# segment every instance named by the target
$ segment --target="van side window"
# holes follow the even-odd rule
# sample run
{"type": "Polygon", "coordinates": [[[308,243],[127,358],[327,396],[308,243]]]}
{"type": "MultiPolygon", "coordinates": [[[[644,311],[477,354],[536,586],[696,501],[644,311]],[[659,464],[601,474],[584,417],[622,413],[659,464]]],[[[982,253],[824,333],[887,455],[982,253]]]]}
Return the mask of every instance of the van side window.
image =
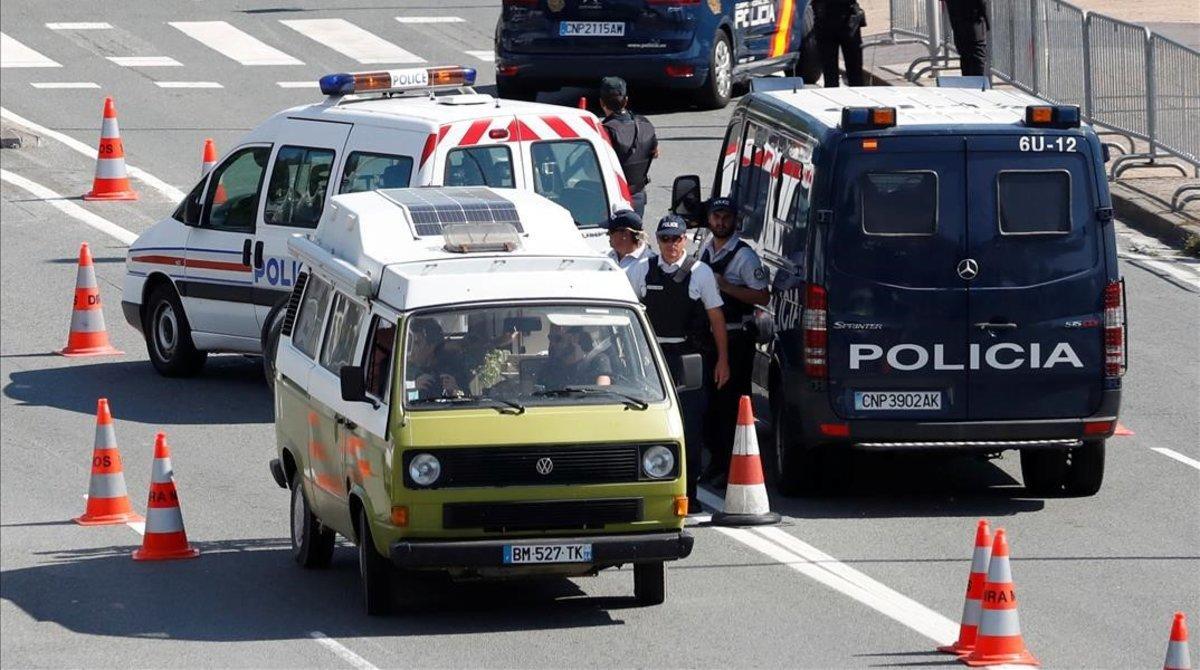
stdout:
{"type": "Polygon", "coordinates": [[[333,304],[329,314],[325,337],[319,362],[322,367],[336,375],[340,373],[341,367],[354,365],[359,332],[362,324],[364,308],[340,292],[334,292],[333,304]]]}
{"type": "Polygon", "coordinates": [[[335,155],[334,150],[293,146],[283,146],[278,151],[271,174],[264,213],[264,221],[269,224],[305,228],[315,228],[322,213],[335,155]]]}
{"type": "Polygon", "coordinates": [[[390,369],[393,357],[396,334],[396,324],[376,315],[373,320],[370,334],[365,354],[365,386],[368,394],[381,401],[386,399],[390,369]]]}
{"type": "Polygon", "coordinates": [[[326,281],[314,275],[310,275],[302,302],[293,328],[292,341],[294,346],[310,358],[315,358],[324,317],[329,304],[331,292],[331,285],[326,281]]]}
{"type": "Polygon", "coordinates": [[[408,156],[363,152],[356,151],[348,154],[338,193],[349,193],[388,188],[403,188],[409,186],[413,162],[412,158],[408,156]]]}
{"type": "Polygon", "coordinates": [[[862,221],[863,232],[869,235],[890,236],[931,236],[936,231],[938,211],[938,182],[936,173],[929,171],[906,171],[902,172],[865,172],[860,182],[862,221]]]}
{"type": "Polygon", "coordinates": [[[774,170],[774,190],[772,212],[766,223],[761,240],[761,247],[764,252],[778,254],[795,263],[802,263],[804,243],[808,220],[811,179],[811,157],[805,145],[795,140],[781,138],[777,145],[780,155],[778,166],[774,170]]]}
{"type": "Polygon", "coordinates": [[[533,183],[535,191],[570,211],[577,225],[586,227],[599,225],[608,219],[609,209],[599,162],[592,144],[586,140],[536,142],[531,145],[530,152],[533,165],[533,183]]]}
{"type": "Polygon", "coordinates": [[[998,220],[1000,232],[1007,235],[1065,234],[1071,231],[1071,180],[1069,172],[1062,170],[1049,171],[1004,171],[997,175],[998,220]]]}
{"type": "Polygon", "coordinates": [[[505,144],[456,148],[448,152],[443,183],[447,186],[485,186],[511,188],[516,186],[510,149],[505,144]]]}
{"type": "Polygon", "coordinates": [[[214,169],[205,201],[207,216],[201,225],[217,230],[244,233],[253,233],[256,227],[257,209],[264,175],[271,151],[270,146],[257,146],[239,150],[214,169]]]}
{"type": "Polygon", "coordinates": [[[206,175],[187,195],[172,214],[172,218],[187,225],[198,225],[200,221],[201,215],[204,191],[206,184],[206,175]]]}
{"type": "Polygon", "coordinates": [[[714,181],[716,185],[718,195],[730,196],[735,180],[737,171],[739,151],[744,122],[739,118],[732,122],[727,131],[718,168],[718,173],[714,181]]]}
{"type": "Polygon", "coordinates": [[[770,190],[772,165],[777,158],[777,151],[770,141],[769,133],[766,128],[753,123],[748,123],[742,149],[739,172],[736,181],[735,197],[738,203],[739,226],[743,237],[756,240],[761,231],[766,213],[767,202],[770,190]]]}

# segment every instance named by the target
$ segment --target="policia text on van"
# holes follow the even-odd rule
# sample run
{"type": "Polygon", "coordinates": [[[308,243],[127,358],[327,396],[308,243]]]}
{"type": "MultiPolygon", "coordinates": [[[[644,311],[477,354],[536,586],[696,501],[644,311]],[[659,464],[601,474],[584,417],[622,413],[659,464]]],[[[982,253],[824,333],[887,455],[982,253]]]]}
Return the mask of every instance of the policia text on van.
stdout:
{"type": "MultiPolygon", "coordinates": [[[[1124,301],[1101,144],[1074,107],[1054,106],[1018,93],[982,89],[982,80],[958,81],[969,87],[814,90],[760,90],[745,97],[733,113],[717,168],[713,195],[735,195],[742,235],[756,245],[773,276],[770,309],[777,325],[773,340],[759,349],[754,381],[769,391],[775,427],[774,462],[784,491],[811,494],[836,483],[846,449],[1020,451],[1024,484],[1038,494],[1095,494],[1102,482],[1105,441],[1115,429],[1126,357],[1124,301]]],[[[675,185],[677,209],[699,201],[697,177],[683,177],[675,185]]]]}

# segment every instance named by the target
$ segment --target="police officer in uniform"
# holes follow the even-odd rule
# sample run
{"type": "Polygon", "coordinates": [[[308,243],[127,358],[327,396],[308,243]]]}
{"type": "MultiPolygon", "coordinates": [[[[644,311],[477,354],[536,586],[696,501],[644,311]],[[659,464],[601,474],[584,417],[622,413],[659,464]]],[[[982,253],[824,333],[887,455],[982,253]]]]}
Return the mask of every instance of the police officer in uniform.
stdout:
{"type": "Polygon", "coordinates": [[[618,77],[607,77],[602,80],[600,91],[600,103],[605,115],[602,124],[606,130],[622,167],[632,198],[634,209],[639,216],[643,216],[646,203],[645,187],[650,182],[648,174],[652,160],[659,157],[658,142],[653,124],[643,116],[633,114],[626,109],[628,101],[626,81],[618,77]]]}
{"type": "Polygon", "coordinates": [[[711,388],[704,428],[704,442],[711,456],[710,465],[701,478],[722,488],[727,477],[736,425],[740,397],[750,394],[755,351],[756,333],[754,326],[755,305],[766,305],[770,297],[767,272],[755,250],[740,238],[736,230],[736,205],[729,197],[715,197],[708,204],[708,227],[711,233],[700,250],[700,259],[711,268],[721,293],[723,303],[722,310],[727,330],[730,376],[729,383],[720,388],[711,388]]]}
{"type": "Polygon", "coordinates": [[[960,67],[962,76],[986,76],[985,66],[989,25],[987,0],[947,0],[947,8],[956,49],[960,56],[960,67]]]}
{"type": "Polygon", "coordinates": [[[861,28],[866,25],[865,13],[855,0],[813,0],[814,28],[821,60],[825,87],[838,87],[840,83],[838,64],[839,47],[844,58],[847,80],[850,86],[865,86],[863,65],[861,28]]]}
{"type": "Polygon", "coordinates": [[[678,375],[681,355],[696,353],[704,355],[705,380],[702,389],[679,394],[685,435],[688,481],[689,513],[697,513],[702,509],[696,496],[704,418],[710,387],[721,388],[727,384],[729,377],[726,327],[721,309],[722,301],[718,286],[710,268],[686,253],[686,221],[673,214],[660,219],[656,232],[660,255],[651,255],[630,268],[627,273],[635,292],[643,303],[657,339],[674,374],[678,375]]]}
{"type": "Polygon", "coordinates": [[[606,255],[622,269],[627,270],[649,254],[649,249],[645,242],[642,219],[638,214],[630,210],[618,210],[604,225],[607,231],[610,248],[606,255]]]}

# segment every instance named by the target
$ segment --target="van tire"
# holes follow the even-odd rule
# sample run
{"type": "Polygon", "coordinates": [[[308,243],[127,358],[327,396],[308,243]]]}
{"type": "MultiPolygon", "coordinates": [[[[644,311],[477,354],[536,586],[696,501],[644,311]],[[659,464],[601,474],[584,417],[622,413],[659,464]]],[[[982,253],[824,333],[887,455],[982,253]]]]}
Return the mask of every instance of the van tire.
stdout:
{"type": "Polygon", "coordinates": [[[634,563],[634,586],[635,598],[639,606],[652,606],[662,604],[665,600],[665,561],[656,561],[645,563],[634,563]]]}
{"type": "Polygon", "coordinates": [[[262,341],[262,361],[264,377],[269,390],[273,393],[275,384],[275,360],[281,335],[282,327],[286,309],[281,306],[270,313],[262,341]]]}
{"type": "Polygon", "coordinates": [[[713,39],[712,48],[709,59],[709,73],[707,79],[698,92],[698,101],[701,106],[707,109],[722,109],[730,102],[733,90],[733,70],[734,54],[727,34],[722,30],[718,29],[713,39]]]}
{"type": "Polygon", "coordinates": [[[143,312],[143,330],[150,362],[160,374],[167,377],[189,377],[200,373],[206,361],[207,352],[197,350],[192,340],[188,321],[180,300],[172,286],[164,283],[154,287],[148,295],[143,312]]]}
{"type": "Polygon", "coordinates": [[[1070,451],[1070,462],[1064,483],[1065,492],[1069,495],[1082,497],[1095,495],[1100,489],[1103,481],[1105,460],[1105,440],[1086,441],[1082,446],[1070,451]]]}
{"type": "Polygon", "coordinates": [[[1068,449],[1029,449],[1020,451],[1022,477],[1025,487],[1030,493],[1040,496],[1058,496],[1062,494],[1065,480],[1068,472],[1068,449]]]}
{"type": "Polygon", "coordinates": [[[810,496],[820,494],[822,478],[820,474],[823,459],[821,448],[805,444],[792,438],[792,428],[789,421],[784,418],[782,400],[773,412],[772,425],[772,434],[774,450],[774,465],[776,484],[780,492],[787,497],[810,496]]]}
{"type": "Polygon", "coordinates": [[[361,508],[359,512],[356,526],[360,577],[366,613],[371,616],[382,616],[391,612],[391,587],[392,565],[376,550],[365,508],[361,508]]]}
{"type": "Polygon", "coordinates": [[[336,536],[333,531],[324,527],[313,513],[298,477],[296,477],[292,487],[291,516],[291,542],[293,559],[301,566],[307,568],[324,568],[330,565],[335,545],[336,536]]]}

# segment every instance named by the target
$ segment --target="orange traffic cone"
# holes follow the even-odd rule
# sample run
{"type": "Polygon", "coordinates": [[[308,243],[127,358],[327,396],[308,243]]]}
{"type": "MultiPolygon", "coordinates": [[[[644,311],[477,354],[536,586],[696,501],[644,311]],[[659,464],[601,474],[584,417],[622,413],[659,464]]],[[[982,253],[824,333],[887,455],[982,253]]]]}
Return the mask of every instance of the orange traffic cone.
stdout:
{"type": "Polygon", "coordinates": [[[105,99],[100,140],[98,150],[97,162],[92,190],[83,196],[83,200],[137,200],[139,195],[132,189],[125,162],[123,146],[119,131],[114,99],[110,96],[105,99]]]}
{"type": "Polygon", "coordinates": [[[967,587],[958,640],[950,645],[937,647],[938,651],[949,654],[964,655],[974,650],[982,608],[981,599],[988,572],[991,553],[992,541],[988,521],[980,519],[977,525],[973,555],[967,587]]]}
{"type": "Polygon", "coordinates": [[[142,521],[142,517],[134,512],[127,493],[120,454],[116,443],[114,426],[107,399],[99,398],[97,409],[94,448],[88,497],[84,514],[73,521],[81,525],[98,525],[121,524],[133,521],[142,521]]]}
{"type": "Polygon", "coordinates": [[[712,524],[730,526],[761,525],[779,523],[780,515],[770,511],[755,427],[750,396],[741,396],[723,511],[713,514],[712,524]]]}
{"type": "Polygon", "coordinates": [[[205,176],[215,165],[217,161],[217,154],[214,141],[210,138],[206,138],[204,142],[202,157],[201,176],[205,176]]]}
{"type": "Polygon", "coordinates": [[[1167,653],[1164,665],[1164,670],[1191,670],[1191,666],[1188,647],[1188,636],[1185,613],[1176,612],[1174,618],[1168,645],[1167,653]]]}
{"type": "Polygon", "coordinates": [[[1020,630],[1015,587],[1012,578],[1009,557],[1009,549],[1004,529],[998,529],[994,537],[987,578],[982,595],[982,610],[974,651],[959,660],[970,666],[1005,664],[1040,665],[1036,658],[1026,649],[1020,630]]]}
{"type": "Polygon", "coordinates": [[[156,438],[150,488],[147,506],[147,516],[142,548],[131,553],[134,560],[165,560],[191,558],[198,556],[199,551],[188,544],[174,481],[169,449],[164,432],[158,432],[156,438]]]}
{"type": "Polygon", "coordinates": [[[67,356],[119,355],[124,353],[111,346],[108,338],[101,306],[101,299],[92,257],[87,243],[82,243],[79,252],[77,276],[72,316],[67,346],[58,353],[67,356]]]}

